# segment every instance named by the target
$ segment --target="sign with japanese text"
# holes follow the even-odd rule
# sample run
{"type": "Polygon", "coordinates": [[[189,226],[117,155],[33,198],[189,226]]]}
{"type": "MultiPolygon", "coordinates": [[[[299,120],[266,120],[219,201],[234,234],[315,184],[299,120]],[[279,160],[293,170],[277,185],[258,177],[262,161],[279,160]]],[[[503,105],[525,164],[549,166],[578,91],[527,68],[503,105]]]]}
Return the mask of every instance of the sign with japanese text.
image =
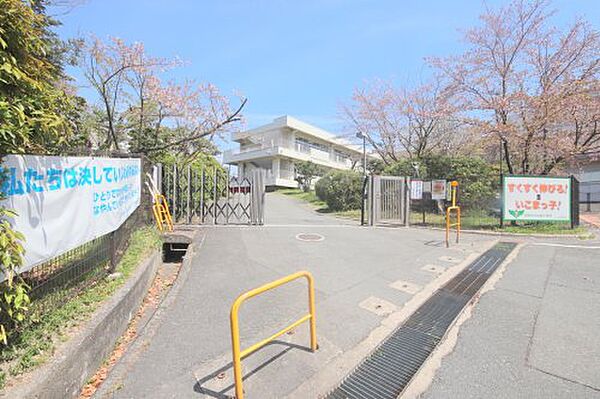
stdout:
{"type": "Polygon", "coordinates": [[[410,197],[412,199],[422,199],[423,193],[423,181],[421,180],[412,180],[410,183],[411,192],[410,197]]]}
{"type": "Polygon", "coordinates": [[[431,187],[431,191],[432,197],[430,197],[434,200],[441,200],[446,199],[446,180],[432,180],[431,187]]]}
{"type": "Polygon", "coordinates": [[[10,221],[14,228],[25,236],[25,259],[24,266],[20,271],[28,270],[37,264],[66,252],[98,237],[116,230],[140,204],[141,192],[141,160],[132,158],[71,157],[15,155],[8,155],[0,167],[0,173],[4,174],[5,179],[1,189],[5,198],[0,204],[18,213],[17,217],[10,221]]]}
{"type": "Polygon", "coordinates": [[[503,186],[503,220],[508,221],[562,221],[569,222],[571,218],[571,179],[567,177],[525,176],[505,176],[503,186]]]}

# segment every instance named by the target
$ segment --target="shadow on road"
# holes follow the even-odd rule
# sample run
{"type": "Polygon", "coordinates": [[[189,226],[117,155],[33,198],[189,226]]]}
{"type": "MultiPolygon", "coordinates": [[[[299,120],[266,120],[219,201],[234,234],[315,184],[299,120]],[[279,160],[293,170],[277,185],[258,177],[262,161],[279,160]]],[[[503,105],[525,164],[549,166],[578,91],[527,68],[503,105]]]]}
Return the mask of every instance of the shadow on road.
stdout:
{"type": "MultiPolygon", "coordinates": [[[[219,399],[231,399],[235,397],[234,395],[229,395],[225,393],[234,389],[234,383],[230,384],[218,391],[208,388],[206,385],[224,373],[233,368],[232,361],[222,367],[197,380],[193,388],[194,392],[210,396],[211,397],[219,399]]],[[[286,354],[288,352],[293,349],[301,350],[307,352],[311,352],[311,349],[308,347],[278,340],[275,340],[265,345],[262,349],[276,345],[285,347],[281,351],[267,359],[255,368],[242,376],[244,381],[286,354]]],[[[249,358],[260,351],[248,355],[245,359],[249,358]]],[[[230,374],[233,375],[233,369],[230,374]]]]}

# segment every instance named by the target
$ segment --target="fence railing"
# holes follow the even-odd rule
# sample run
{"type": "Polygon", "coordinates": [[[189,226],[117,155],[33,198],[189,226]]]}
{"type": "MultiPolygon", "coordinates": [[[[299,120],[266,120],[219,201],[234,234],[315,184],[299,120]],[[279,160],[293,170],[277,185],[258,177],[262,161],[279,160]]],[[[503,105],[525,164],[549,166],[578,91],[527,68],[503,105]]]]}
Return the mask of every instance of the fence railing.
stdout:
{"type": "MultiPolygon", "coordinates": [[[[29,295],[36,313],[41,313],[62,306],[70,299],[76,296],[113,271],[120,260],[128,244],[133,231],[149,223],[151,200],[146,187],[142,184],[141,203],[119,228],[112,232],[96,238],[51,259],[47,260],[20,274],[29,287],[29,295]]],[[[150,170],[151,165],[142,158],[142,180],[146,172],[150,170]]],[[[65,226],[65,234],[68,234],[68,226],[65,226]]]]}
{"type": "Polygon", "coordinates": [[[117,230],[89,241],[52,259],[37,265],[21,275],[30,288],[29,294],[32,300],[41,300],[45,298],[43,308],[50,307],[63,303],[67,299],[104,276],[114,270],[128,244],[132,232],[147,223],[147,218],[144,214],[144,209],[140,206],[117,230]]]}

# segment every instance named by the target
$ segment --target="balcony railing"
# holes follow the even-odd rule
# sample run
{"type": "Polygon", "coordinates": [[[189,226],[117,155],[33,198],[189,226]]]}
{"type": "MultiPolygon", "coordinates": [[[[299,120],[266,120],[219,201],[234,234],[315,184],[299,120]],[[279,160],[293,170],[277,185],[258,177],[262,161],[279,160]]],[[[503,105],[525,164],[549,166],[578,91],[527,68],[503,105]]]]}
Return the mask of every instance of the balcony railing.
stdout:
{"type": "Polygon", "coordinates": [[[238,155],[259,151],[272,150],[273,154],[277,153],[280,147],[284,149],[288,152],[298,153],[298,158],[302,159],[308,155],[310,159],[324,161],[346,166],[350,166],[350,159],[344,159],[337,154],[333,153],[329,153],[324,151],[312,148],[310,146],[299,143],[293,145],[289,142],[284,143],[265,143],[257,144],[249,146],[245,146],[238,149],[224,151],[223,156],[224,160],[227,161],[238,155]]]}

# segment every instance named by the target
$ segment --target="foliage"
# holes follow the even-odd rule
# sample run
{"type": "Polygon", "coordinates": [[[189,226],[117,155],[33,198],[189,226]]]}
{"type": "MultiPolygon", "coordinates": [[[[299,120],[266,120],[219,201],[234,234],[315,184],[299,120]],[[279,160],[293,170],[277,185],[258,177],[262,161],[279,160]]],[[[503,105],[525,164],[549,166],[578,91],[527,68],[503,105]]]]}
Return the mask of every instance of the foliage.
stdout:
{"type": "MultiPolygon", "coordinates": [[[[74,327],[86,321],[105,299],[109,298],[132,274],[150,250],[160,248],[160,237],[155,228],[145,227],[135,231],[132,235],[129,244],[116,268],[121,275],[114,279],[104,279],[58,307],[51,307],[40,314],[38,319],[23,326],[16,340],[9,342],[8,346],[0,350],[0,380],[7,373],[12,376],[16,376],[25,372],[46,360],[53,350],[57,341],[74,327]]],[[[37,307],[44,308],[43,303],[34,303],[30,306],[36,311],[37,307]]],[[[53,298],[43,298],[43,302],[53,298]]]]}
{"type": "Polygon", "coordinates": [[[361,206],[362,198],[361,194],[362,190],[363,180],[362,175],[353,171],[343,171],[335,170],[328,173],[317,181],[315,188],[316,195],[322,200],[326,202],[330,210],[335,211],[344,211],[354,209],[359,209],[361,206]]]}
{"type": "Polygon", "coordinates": [[[74,105],[63,78],[62,67],[52,52],[57,42],[49,29],[52,22],[45,14],[36,12],[27,2],[19,0],[0,0],[0,154],[32,152],[53,152],[66,142],[72,130],[72,125],[64,115],[71,115],[74,105]]]}
{"type": "Polygon", "coordinates": [[[403,159],[385,168],[384,174],[417,177],[414,166],[418,166],[420,179],[436,179],[457,180],[459,184],[459,201],[462,207],[478,209],[492,209],[496,204],[494,203],[499,184],[499,171],[482,158],[462,156],[455,157],[445,156],[430,156],[417,161],[403,159]]]}
{"type": "Polygon", "coordinates": [[[15,217],[14,213],[4,208],[0,207],[0,273],[6,278],[0,287],[0,339],[6,346],[10,330],[25,320],[30,300],[27,294],[27,286],[22,280],[17,271],[18,267],[22,265],[22,258],[24,251],[20,242],[25,238],[19,233],[14,231],[6,218],[15,217]]]}
{"type": "Polygon", "coordinates": [[[322,200],[316,196],[315,191],[306,191],[296,188],[286,188],[277,190],[278,193],[296,198],[300,200],[308,203],[312,205],[317,208],[317,211],[322,212],[327,210],[327,204],[322,200]]]}
{"type": "Polygon", "coordinates": [[[362,133],[384,163],[389,164],[399,160],[403,157],[420,158],[429,154],[442,152],[457,147],[457,139],[462,136],[457,135],[458,123],[453,116],[456,112],[447,91],[440,80],[436,79],[412,89],[394,86],[391,82],[378,80],[355,90],[351,102],[342,108],[350,130],[362,133]]]}
{"type": "Polygon", "coordinates": [[[600,151],[600,102],[597,97],[600,90],[600,63],[597,56],[600,51],[600,32],[583,19],[578,19],[565,30],[557,29],[549,19],[553,13],[547,0],[515,0],[497,9],[488,8],[480,18],[481,25],[465,31],[466,51],[461,54],[443,58],[432,58],[430,62],[445,80],[455,108],[461,110],[459,118],[475,128],[485,146],[496,147],[501,143],[509,173],[548,174],[558,169],[565,161],[576,161],[583,156],[597,155],[600,151]]]}
{"type": "Polygon", "coordinates": [[[306,192],[310,191],[312,183],[315,177],[322,175],[323,171],[322,167],[310,161],[304,161],[293,164],[296,172],[296,176],[295,180],[299,183],[300,187],[306,192]]]}
{"type": "MultiPolygon", "coordinates": [[[[0,0],[0,154],[30,152],[57,153],[66,147],[73,129],[73,121],[76,117],[76,102],[69,90],[63,71],[65,52],[62,43],[50,28],[58,23],[46,15],[44,1],[28,2],[17,0],[0,0]]],[[[0,286],[0,339],[6,344],[11,330],[26,320],[29,301],[27,286],[17,273],[22,263],[24,237],[12,229],[10,220],[17,215],[0,205],[0,271],[6,279],[0,286]]],[[[2,187],[5,176],[0,176],[0,187],[2,187]]],[[[0,190],[0,201],[3,195],[0,190]]]]}
{"type": "Polygon", "coordinates": [[[244,98],[236,109],[231,108],[230,100],[219,92],[217,87],[209,83],[198,84],[192,81],[179,84],[173,82],[163,83],[159,77],[160,73],[183,64],[180,60],[155,57],[148,55],[143,44],[138,42],[129,44],[118,38],[111,38],[106,42],[93,37],[81,41],[81,50],[80,64],[88,81],[95,90],[100,100],[100,106],[94,109],[101,112],[96,125],[103,134],[96,143],[102,149],[127,149],[132,152],[145,154],[152,158],[167,150],[187,155],[199,153],[204,150],[202,139],[237,129],[241,120],[240,113],[246,102],[244,98]]]}

